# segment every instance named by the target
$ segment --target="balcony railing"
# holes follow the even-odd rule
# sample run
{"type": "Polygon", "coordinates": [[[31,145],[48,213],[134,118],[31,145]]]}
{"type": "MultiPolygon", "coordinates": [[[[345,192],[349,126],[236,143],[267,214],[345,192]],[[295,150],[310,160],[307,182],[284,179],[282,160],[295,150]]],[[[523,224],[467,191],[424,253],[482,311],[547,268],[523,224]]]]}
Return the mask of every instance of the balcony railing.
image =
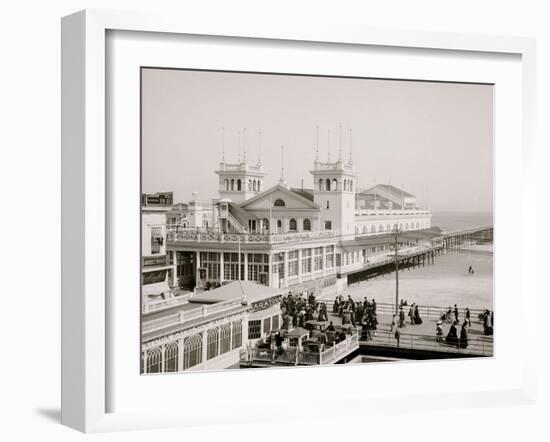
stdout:
{"type": "Polygon", "coordinates": [[[303,241],[335,238],[340,235],[340,231],[332,230],[313,232],[292,232],[276,234],[245,233],[241,234],[237,233],[225,233],[216,231],[189,229],[174,229],[168,228],[167,237],[167,241],[178,242],[193,242],[240,243],[252,243],[273,244],[297,241],[303,241]]]}
{"type": "Polygon", "coordinates": [[[356,216],[412,216],[427,215],[431,215],[430,211],[426,209],[384,209],[381,208],[377,209],[357,209],[355,213],[356,216]]]}

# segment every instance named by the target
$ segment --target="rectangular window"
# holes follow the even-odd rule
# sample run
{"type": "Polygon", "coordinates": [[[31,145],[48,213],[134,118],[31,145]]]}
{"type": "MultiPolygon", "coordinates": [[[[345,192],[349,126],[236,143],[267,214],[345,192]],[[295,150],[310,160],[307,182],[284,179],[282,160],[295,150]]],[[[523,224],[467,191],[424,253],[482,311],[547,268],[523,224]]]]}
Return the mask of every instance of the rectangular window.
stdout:
{"type": "Polygon", "coordinates": [[[162,233],[162,229],[160,228],[152,228],[151,231],[151,254],[158,254],[161,252],[161,248],[163,241],[162,233]]]}
{"type": "Polygon", "coordinates": [[[314,271],[318,271],[323,269],[323,250],[322,246],[314,249],[314,271]]]}
{"type": "Polygon", "coordinates": [[[325,268],[329,269],[333,268],[334,262],[334,246],[329,246],[325,248],[325,268]]]}
{"type": "Polygon", "coordinates": [[[247,268],[248,274],[248,280],[253,281],[260,282],[260,273],[265,272],[266,274],[268,270],[269,256],[266,254],[248,254],[248,264],[247,268]]]}
{"type": "Polygon", "coordinates": [[[302,250],[302,273],[304,274],[311,273],[311,249],[306,249],[302,250]]]}
{"type": "Polygon", "coordinates": [[[261,336],[261,320],[250,320],[248,326],[249,324],[248,335],[248,339],[259,339],[261,336]]]}
{"type": "Polygon", "coordinates": [[[330,221],[326,221],[324,222],[325,228],[325,230],[332,230],[332,222],[330,221]]]}
{"type": "Polygon", "coordinates": [[[267,317],[269,318],[265,318],[263,322],[263,333],[265,334],[269,334],[271,330],[271,318],[267,317]]]}
{"type": "Polygon", "coordinates": [[[288,275],[291,276],[296,276],[298,273],[298,251],[292,251],[288,253],[288,275]]]}
{"type": "Polygon", "coordinates": [[[336,266],[339,267],[342,265],[342,256],[339,252],[337,255],[336,253],[336,266]]]}
{"type": "Polygon", "coordinates": [[[276,315],[272,317],[272,330],[276,330],[279,329],[279,315],[276,315]]]}

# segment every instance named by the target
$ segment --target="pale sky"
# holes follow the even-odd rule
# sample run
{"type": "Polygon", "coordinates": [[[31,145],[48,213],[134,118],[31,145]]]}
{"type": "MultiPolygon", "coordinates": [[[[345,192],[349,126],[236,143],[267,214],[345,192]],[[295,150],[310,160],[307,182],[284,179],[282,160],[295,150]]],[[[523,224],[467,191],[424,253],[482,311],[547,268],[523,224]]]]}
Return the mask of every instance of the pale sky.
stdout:
{"type": "Polygon", "coordinates": [[[285,146],[285,178],[291,187],[312,187],[311,171],[316,149],[316,126],[319,126],[319,155],[322,162],[327,159],[329,129],[331,160],[337,159],[340,145],[339,127],[342,126],[343,158],[349,159],[349,130],[352,129],[352,151],[360,188],[366,188],[378,183],[390,183],[416,195],[421,205],[428,205],[434,211],[493,211],[493,85],[484,85],[283,75],[142,69],[142,184],[144,192],[173,191],[175,202],[187,202],[196,190],[203,201],[218,196],[218,178],[215,173],[222,155],[222,137],[224,141],[226,162],[237,162],[239,150],[239,132],[246,128],[246,149],[249,162],[256,163],[258,156],[258,131],[262,132],[262,161],[267,175],[264,189],[278,183],[281,171],[281,145],[285,146]]]}

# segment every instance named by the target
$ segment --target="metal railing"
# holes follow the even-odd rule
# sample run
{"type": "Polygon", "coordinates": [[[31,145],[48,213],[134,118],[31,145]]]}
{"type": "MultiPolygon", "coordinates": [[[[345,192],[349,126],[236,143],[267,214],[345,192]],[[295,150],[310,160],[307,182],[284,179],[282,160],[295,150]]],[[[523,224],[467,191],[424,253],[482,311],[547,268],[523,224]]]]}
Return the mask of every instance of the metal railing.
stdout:
{"type": "MultiPolygon", "coordinates": [[[[418,305],[419,314],[422,318],[429,319],[441,319],[442,316],[447,313],[447,309],[440,306],[429,306],[418,305]]],[[[395,304],[387,303],[376,303],[376,313],[379,315],[391,315],[395,314],[395,304]]],[[[470,320],[473,321],[477,320],[479,315],[485,311],[485,309],[480,309],[472,308],[470,311],[470,320]]],[[[318,300],[326,304],[328,311],[332,312],[333,310],[334,300],[318,300]]],[[[411,306],[410,304],[402,306],[406,315],[411,306]]],[[[464,318],[465,314],[463,309],[459,309],[460,318],[464,318]]],[[[362,302],[362,298],[357,297],[353,300],[357,302],[362,302]]],[[[451,317],[454,313],[454,308],[451,313],[451,317]]],[[[369,298],[369,303],[373,300],[369,298]]]]}
{"type": "Polygon", "coordinates": [[[460,346],[460,341],[456,344],[449,344],[445,342],[445,337],[443,336],[439,339],[434,335],[428,335],[408,334],[400,332],[398,341],[395,336],[395,331],[376,331],[376,334],[371,330],[371,338],[367,340],[365,335],[361,336],[360,345],[366,345],[388,347],[413,350],[433,351],[438,352],[464,354],[482,356],[493,356],[493,341],[492,337],[482,338],[469,338],[466,347],[460,346]]]}
{"type": "Polygon", "coordinates": [[[280,363],[298,365],[321,365],[332,364],[359,348],[359,334],[355,332],[350,335],[347,335],[345,340],[324,349],[322,352],[318,352],[300,351],[295,348],[287,348],[283,350],[271,349],[255,348],[241,352],[241,362],[246,362],[251,363],[256,362],[277,364],[280,363]]]}

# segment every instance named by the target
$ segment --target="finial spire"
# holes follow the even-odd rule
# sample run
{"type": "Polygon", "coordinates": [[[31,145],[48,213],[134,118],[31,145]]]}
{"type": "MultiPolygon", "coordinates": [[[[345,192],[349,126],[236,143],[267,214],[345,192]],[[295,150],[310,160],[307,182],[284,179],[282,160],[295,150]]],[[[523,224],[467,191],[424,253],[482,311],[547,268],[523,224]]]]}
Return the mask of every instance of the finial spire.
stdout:
{"type": "Polygon", "coordinates": [[[338,161],[342,161],[342,127],[340,123],[339,128],[339,154],[338,161]]]}
{"type": "Polygon", "coordinates": [[[352,152],[352,130],[350,127],[349,132],[349,165],[353,165],[352,152]]]}
{"type": "Polygon", "coordinates": [[[237,163],[240,164],[241,162],[241,133],[242,132],[238,131],[238,154],[237,163]]]}
{"type": "Polygon", "coordinates": [[[258,160],[257,165],[260,166],[262,165],[262,160],[261,156],[262,152],[261,150],[262,146],[262,134],[261,129],[258,134],[258,160]]]}
{"type": "Polygon", "coordinates": [[[330,163],[330,133],[330,129],[328,129],[327,146],[328,154],[327,159],[328,157],[328,162],[330,163]]]}
{"type": "Polygon", "coordinates": [[[225,163],[225,130],[223,126],[222,128],[222,135],[221,133],[222,141],[222,155],[221,162],[224,163],[225,163]]]}
{"type": "Polygon", "coordinates": [[[286,182],[284,176],[284,145],[282,145],[281,148],[281,174],[279,182],[279,184],[286,187],[286,182]]]}
{"type": "Polygon", "coordinates": [[[315,162],[319,162],[319,127],[317,124],[316,129],[316,151],[315,162]]]}
{"type": "Polygon", "coordinates": [[[246,128],[243,128],[243,162],[245,163],[247,162],[246,155],[246,128]]]}

